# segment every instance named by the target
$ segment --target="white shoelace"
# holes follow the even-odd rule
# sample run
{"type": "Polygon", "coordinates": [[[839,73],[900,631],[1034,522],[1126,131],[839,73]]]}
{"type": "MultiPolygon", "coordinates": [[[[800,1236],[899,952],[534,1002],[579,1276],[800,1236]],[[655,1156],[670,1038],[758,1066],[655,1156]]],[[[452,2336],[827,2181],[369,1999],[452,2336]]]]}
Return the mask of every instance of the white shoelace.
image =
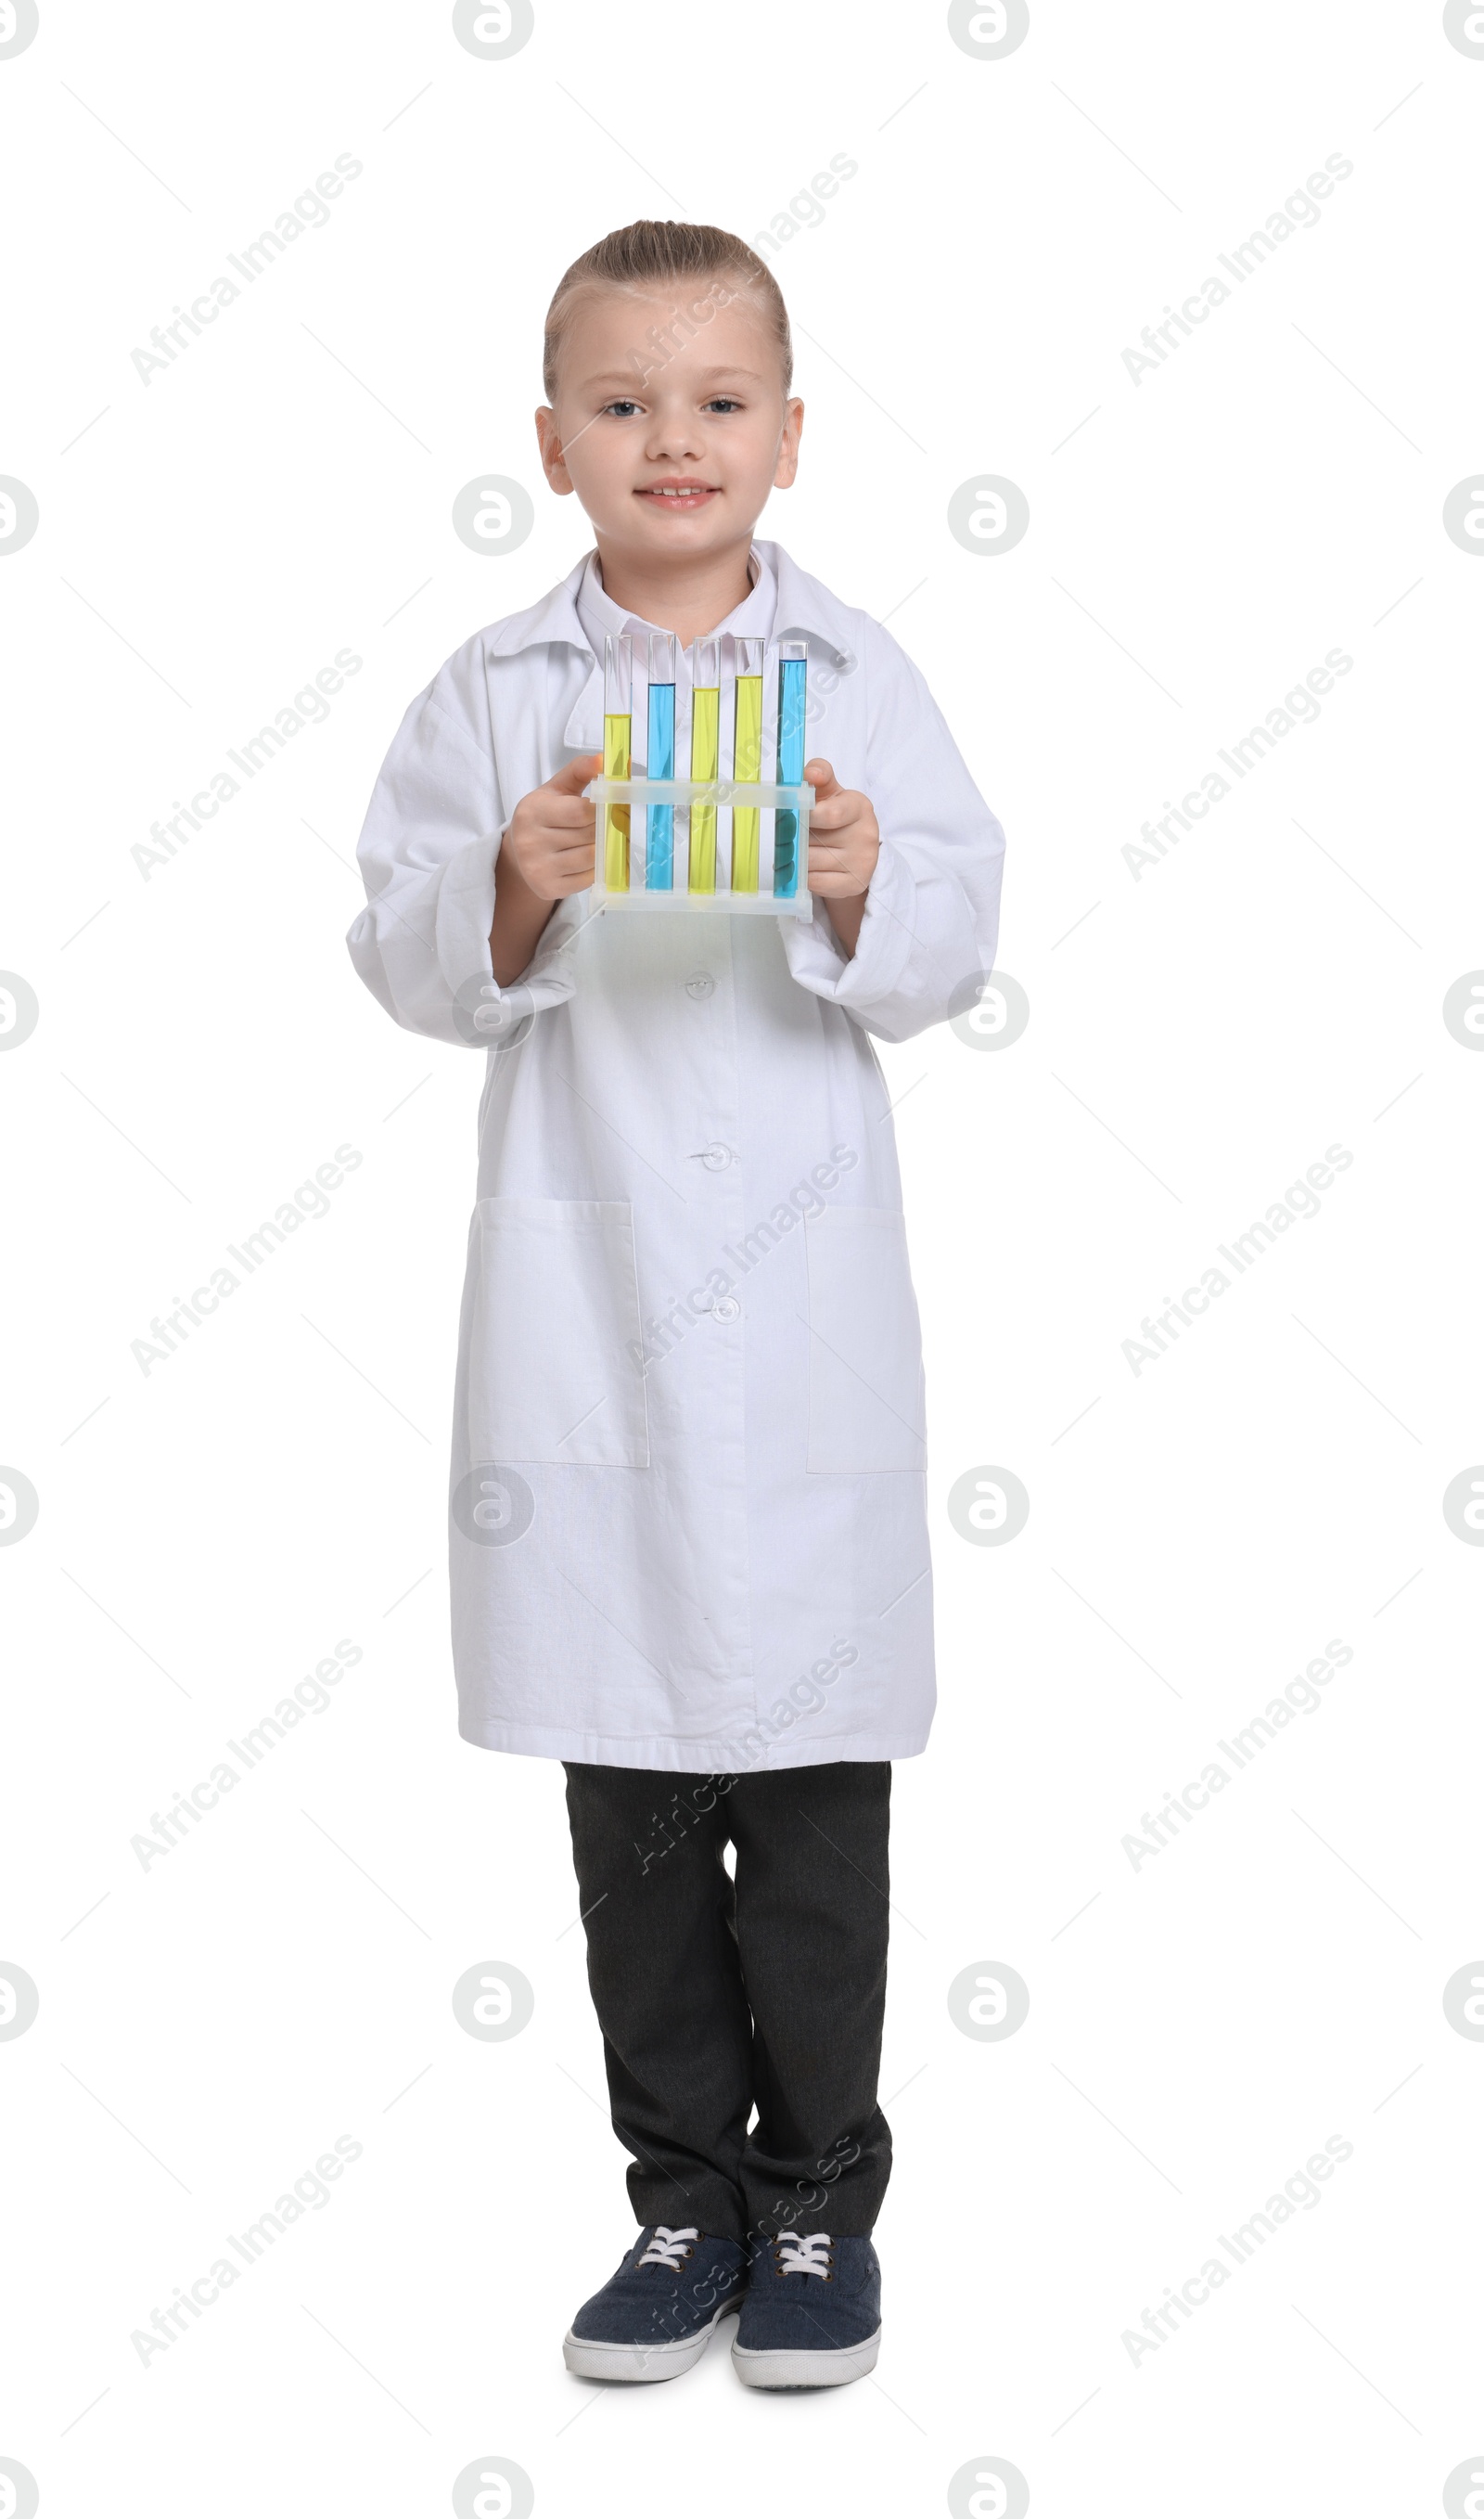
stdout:
{"type": "Polygon", "coordinates": [[[655,2234],[638,2263],[639,2267],[658,2265],[670,2271],[678,2271],[687,2251],[687,2244],[699,2239],[699,2230],[691,2227],[672,2229],[667,2226],[657,2226],[655,2234]]]}
{"type": "Polygon", "coordinates": [[[828,2277],[830,2271],[828,2255],[832,2242],[829,2234],[811,2234],[807,2236],[793,2235],[780,2240],[776,2261],[781,2274],[799,2273],[828,2277]]]}

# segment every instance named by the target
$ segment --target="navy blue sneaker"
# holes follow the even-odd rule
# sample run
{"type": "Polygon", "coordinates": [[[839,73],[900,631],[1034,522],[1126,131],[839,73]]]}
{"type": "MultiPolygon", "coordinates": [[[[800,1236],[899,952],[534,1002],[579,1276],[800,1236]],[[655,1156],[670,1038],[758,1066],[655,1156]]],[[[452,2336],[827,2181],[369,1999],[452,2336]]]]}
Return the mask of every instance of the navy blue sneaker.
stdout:
{"type": "Polygon", "coordinates": [[[843,2385],[871,2371],[879,2352],[881,2275],[878,2258],[869,2237],[817,2234],[785,2236],[757,2245],[732,2356],[739,2376],[748,2386],[776,2390],[843,2385]]]}
{"type": "Polygon", "coordinates": [[[578,2313],[562,2346],[566,2368],[583,2377],[634,2382],[657,2382],[678,2375],[699,2360],[720,2319],[737,2310],[745,2287],[747,2251],[739,2242],[705,2235],[695,2229],[646,2226],[611,2279],[578,2313]]]}

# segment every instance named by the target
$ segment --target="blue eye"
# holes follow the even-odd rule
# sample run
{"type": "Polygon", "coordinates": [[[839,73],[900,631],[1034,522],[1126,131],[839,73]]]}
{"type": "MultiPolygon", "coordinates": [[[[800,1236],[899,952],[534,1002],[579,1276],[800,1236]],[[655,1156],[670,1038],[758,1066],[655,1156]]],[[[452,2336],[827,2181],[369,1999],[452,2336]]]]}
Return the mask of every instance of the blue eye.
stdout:
{"type": "Polygon", "coordinates": [[[742,406],[739,400],[722,396],[713,398],[705,407],[708,411],[728,413],[740,410],[742,406]]]}
{"type": "Polygon", "coordinates": [[[614,416],[624,418],[633,416],[638,409],[636,402],[626,398],[620,398],[604,407],[604,416],[614,416]]]}

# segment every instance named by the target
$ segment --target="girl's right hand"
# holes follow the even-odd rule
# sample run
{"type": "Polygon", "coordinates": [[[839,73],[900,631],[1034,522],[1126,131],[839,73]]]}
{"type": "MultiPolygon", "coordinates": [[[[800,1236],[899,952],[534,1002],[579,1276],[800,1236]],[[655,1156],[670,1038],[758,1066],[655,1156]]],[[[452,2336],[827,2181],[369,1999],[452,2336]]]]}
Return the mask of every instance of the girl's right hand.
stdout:
{"type": "Polygon", "coordinates": [[[550,904],[590,886],[594,879],[595,806],[582,797],[580,790],[602,771],[602,755],[597,753],[577,759],[520,801],[502,839],[496,870],[497,905],[505,866],[512,866],[519,885],[536,899],[550,904]]]}

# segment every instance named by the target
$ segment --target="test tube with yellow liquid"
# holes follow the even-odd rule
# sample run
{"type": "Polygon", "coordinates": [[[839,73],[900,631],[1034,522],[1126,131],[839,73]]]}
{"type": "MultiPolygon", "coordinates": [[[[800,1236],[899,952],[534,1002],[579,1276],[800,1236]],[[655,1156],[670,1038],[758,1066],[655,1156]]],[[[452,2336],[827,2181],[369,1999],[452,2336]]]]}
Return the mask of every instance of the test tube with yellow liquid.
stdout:
{"type": "MultiPolygon", "coordinates": [[[[633,643],[630,636],[608,636],[605,641],[603,773],[605,778],[628,781],[632,774],[632,710],[633,643]]],[[[611,804],[604,807],[602,839],[604,883],[610,893],[630,889],[630,854],[631,807],[611,804]]]]}
{"type": "MultiPolygon", "coordinates": [[[[761,783],[762,766],[764,640],[739,638],[735,642],[734,727],[732,777],[738,783],[761,783]]],[[[760,814],[759,808],[733,808],[732,832],[731,890],[736,893],[757,893],[759,886],[760,814]]]]}
{"type": "MultiPolygon", "coordinates": [[[[690,652],[691,706],[690,777],[693,782],[714,781],[720,777],[720,648],[718,639],[693,641],[690,652]]],[[[717,872],[717,806],[693,804],[690,811],[688,890],[693,894],[715,894],[717,872]]]]}

